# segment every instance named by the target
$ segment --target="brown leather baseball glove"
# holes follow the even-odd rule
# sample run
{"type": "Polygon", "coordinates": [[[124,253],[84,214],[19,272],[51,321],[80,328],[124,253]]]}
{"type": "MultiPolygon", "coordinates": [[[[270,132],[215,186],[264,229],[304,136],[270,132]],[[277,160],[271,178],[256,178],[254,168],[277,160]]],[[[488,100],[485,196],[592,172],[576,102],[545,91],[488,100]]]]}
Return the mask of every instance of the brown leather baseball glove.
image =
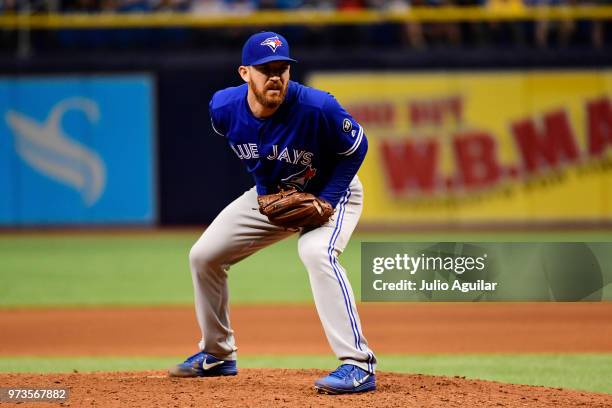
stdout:
{"type": "Polygon", "coordinates": [[[300,192],[295,189],[283,190],[277,193],[258,196],[259,210],[261,214],[266,215],[272,224],[286,228],[317,227],[327,222],[334,211],[330,203],[309,193],[300,192]]]}

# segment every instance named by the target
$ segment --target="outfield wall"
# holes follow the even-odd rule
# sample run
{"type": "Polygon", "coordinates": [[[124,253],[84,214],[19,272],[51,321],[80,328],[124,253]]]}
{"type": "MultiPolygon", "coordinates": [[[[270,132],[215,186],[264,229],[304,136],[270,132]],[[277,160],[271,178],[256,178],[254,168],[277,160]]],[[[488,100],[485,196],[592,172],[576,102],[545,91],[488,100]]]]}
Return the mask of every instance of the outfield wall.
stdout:
{"type": "Polygon", "coordinates": [[[612,221],[612,159],[610,155],[612,144],[612,70],[546,70],[434,72],[390,72],[381,77],[376,71],[353,73],[314,73],[309,81],[313,86],[331,91],[367,130],[370,146],[369,156],[359,173],[369,195],[361,219],[366,222],[392,225],[398,222],[429,225],[511,223],[578,223],[593,224],[612,221]]]}
{"type": "MultiPolygon", "coordinates": [[[[612,56],[602,53],[565,50],[543,52],[498,50],[476,51],[442,50],[403,53],[373,50],[304,52],[293,50],[300,63],[292,70],[293,78],[333,92],[364,125],[371,144],[369,156],[360,173],[367,192],[363,224],[439,227],[451,226],[608,225],[612,221],[609,146],[612,142],[611,79],[612,56]]],[[[211,132],[206,105],[216,89],[241,83],[236,72],[239,50],[221,54],[141,54],[41,56],[26,60],[7,59],[0,61],[3,91],[0,101],[0,167],[0,226],[119,224],[172,225],[209,223],[217,212],[252,183],[225,140],[211,132]],[[72,104],[58,123],[70,148],[59,156],[56,149],[39,149],[44,138],[26,150],[19,145],[28,138],[9,121],[10,112],[19,112],[42,127],[55,109],[65,103],[72,104]],[[126,77],[141,81],[140,97],[133,97],[124,89],[103,94],[95,90],[96,84],[126,77]],[[100,169],[104,169],[104,188],[100,188],[100,169]],[[36,87],[41,79],[49,88],[36,87]],[[66,166],[66,157],[77,158],[66,166]]]]}
{"type": "Polygon", "coordinates": [[[114,224],[150,224],[155,221],[156,211],[154,168],[155,164],[154,101],[154,81],[149,75],[83,75],[7,76],[0,79],[0,134],[4,135],[0,148],[0,219],[0,225],[114,224]]]}

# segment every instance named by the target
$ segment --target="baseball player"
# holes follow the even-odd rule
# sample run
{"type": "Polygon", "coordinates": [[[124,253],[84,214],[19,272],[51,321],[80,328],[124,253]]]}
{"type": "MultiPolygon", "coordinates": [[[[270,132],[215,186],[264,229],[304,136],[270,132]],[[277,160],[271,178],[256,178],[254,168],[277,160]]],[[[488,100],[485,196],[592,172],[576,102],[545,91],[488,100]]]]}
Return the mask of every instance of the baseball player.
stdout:
{"type": "Polygon", "coordinates": [[[361,214],[363,198],[362,186],[356,174],[367,152],[367,142],[363,129],[330,94],[290,81],[290,69],[295,60],[290,57],[288,42],[283,36],[272,32],[260,32],[250,37],[243,46],[242,63],[238,70],[245,84],[217,91],[209,103],[213,131],[226,140],[254,179],[256,185],[223,209],[191,249],[189,256],[195,295],[196,314],[202,334],[199,352],[169,370],[169,375],[179,377],[237,375],[236,348],[229,317],[227,275],[230,266],[263,248],[295,233],[299,233],[298,254],[308,272],[317,311],[329,343],[341,364],[336,370],[314,382],[318,392],[333,394],[362,392],[375,390],[375,371],[376,359],[363,334],[351,286],[338,257],[346,246],[361,214]],[[299,210],[291,209],[277,218],[267,211],[271,207],[282,210],[290,198],[298,202],[299,210]],[[310,212],[293,224],[283,222],[302,210],[310,212]]]}

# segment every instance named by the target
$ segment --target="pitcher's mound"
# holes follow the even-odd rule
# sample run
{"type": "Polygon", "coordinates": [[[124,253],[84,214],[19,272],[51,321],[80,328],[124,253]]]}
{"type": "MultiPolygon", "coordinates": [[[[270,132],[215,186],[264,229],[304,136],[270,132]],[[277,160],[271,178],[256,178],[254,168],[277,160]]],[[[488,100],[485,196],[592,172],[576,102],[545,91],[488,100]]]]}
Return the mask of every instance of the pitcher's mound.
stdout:
{"type": "MultiPolygon", "coordinates": [[[[156,406],[173,407],[336,407],[342,406],[351,407],[464,407],[468,406],[537,407],[583,406],[588,407],[612,407],[612,395],[552,388],[506,384],[470,379],[388,373],[377,373],[377,391],[364,394],[333,396],[317,394],[313,388],[313,381],[327,372],[319,370],[256,369],[241,369],[239,375],[232,377],[180,379],[166,377],[166,373],[161,371],[54,374],[0,374],[0,383],[4,387],[47,389],[52,388],[70,388],[69,398],[61,406],[84,407],[152,407],[156,406]]],[[[44,407],[46,403],[38,403],[37,407],[44,407]]]]}

